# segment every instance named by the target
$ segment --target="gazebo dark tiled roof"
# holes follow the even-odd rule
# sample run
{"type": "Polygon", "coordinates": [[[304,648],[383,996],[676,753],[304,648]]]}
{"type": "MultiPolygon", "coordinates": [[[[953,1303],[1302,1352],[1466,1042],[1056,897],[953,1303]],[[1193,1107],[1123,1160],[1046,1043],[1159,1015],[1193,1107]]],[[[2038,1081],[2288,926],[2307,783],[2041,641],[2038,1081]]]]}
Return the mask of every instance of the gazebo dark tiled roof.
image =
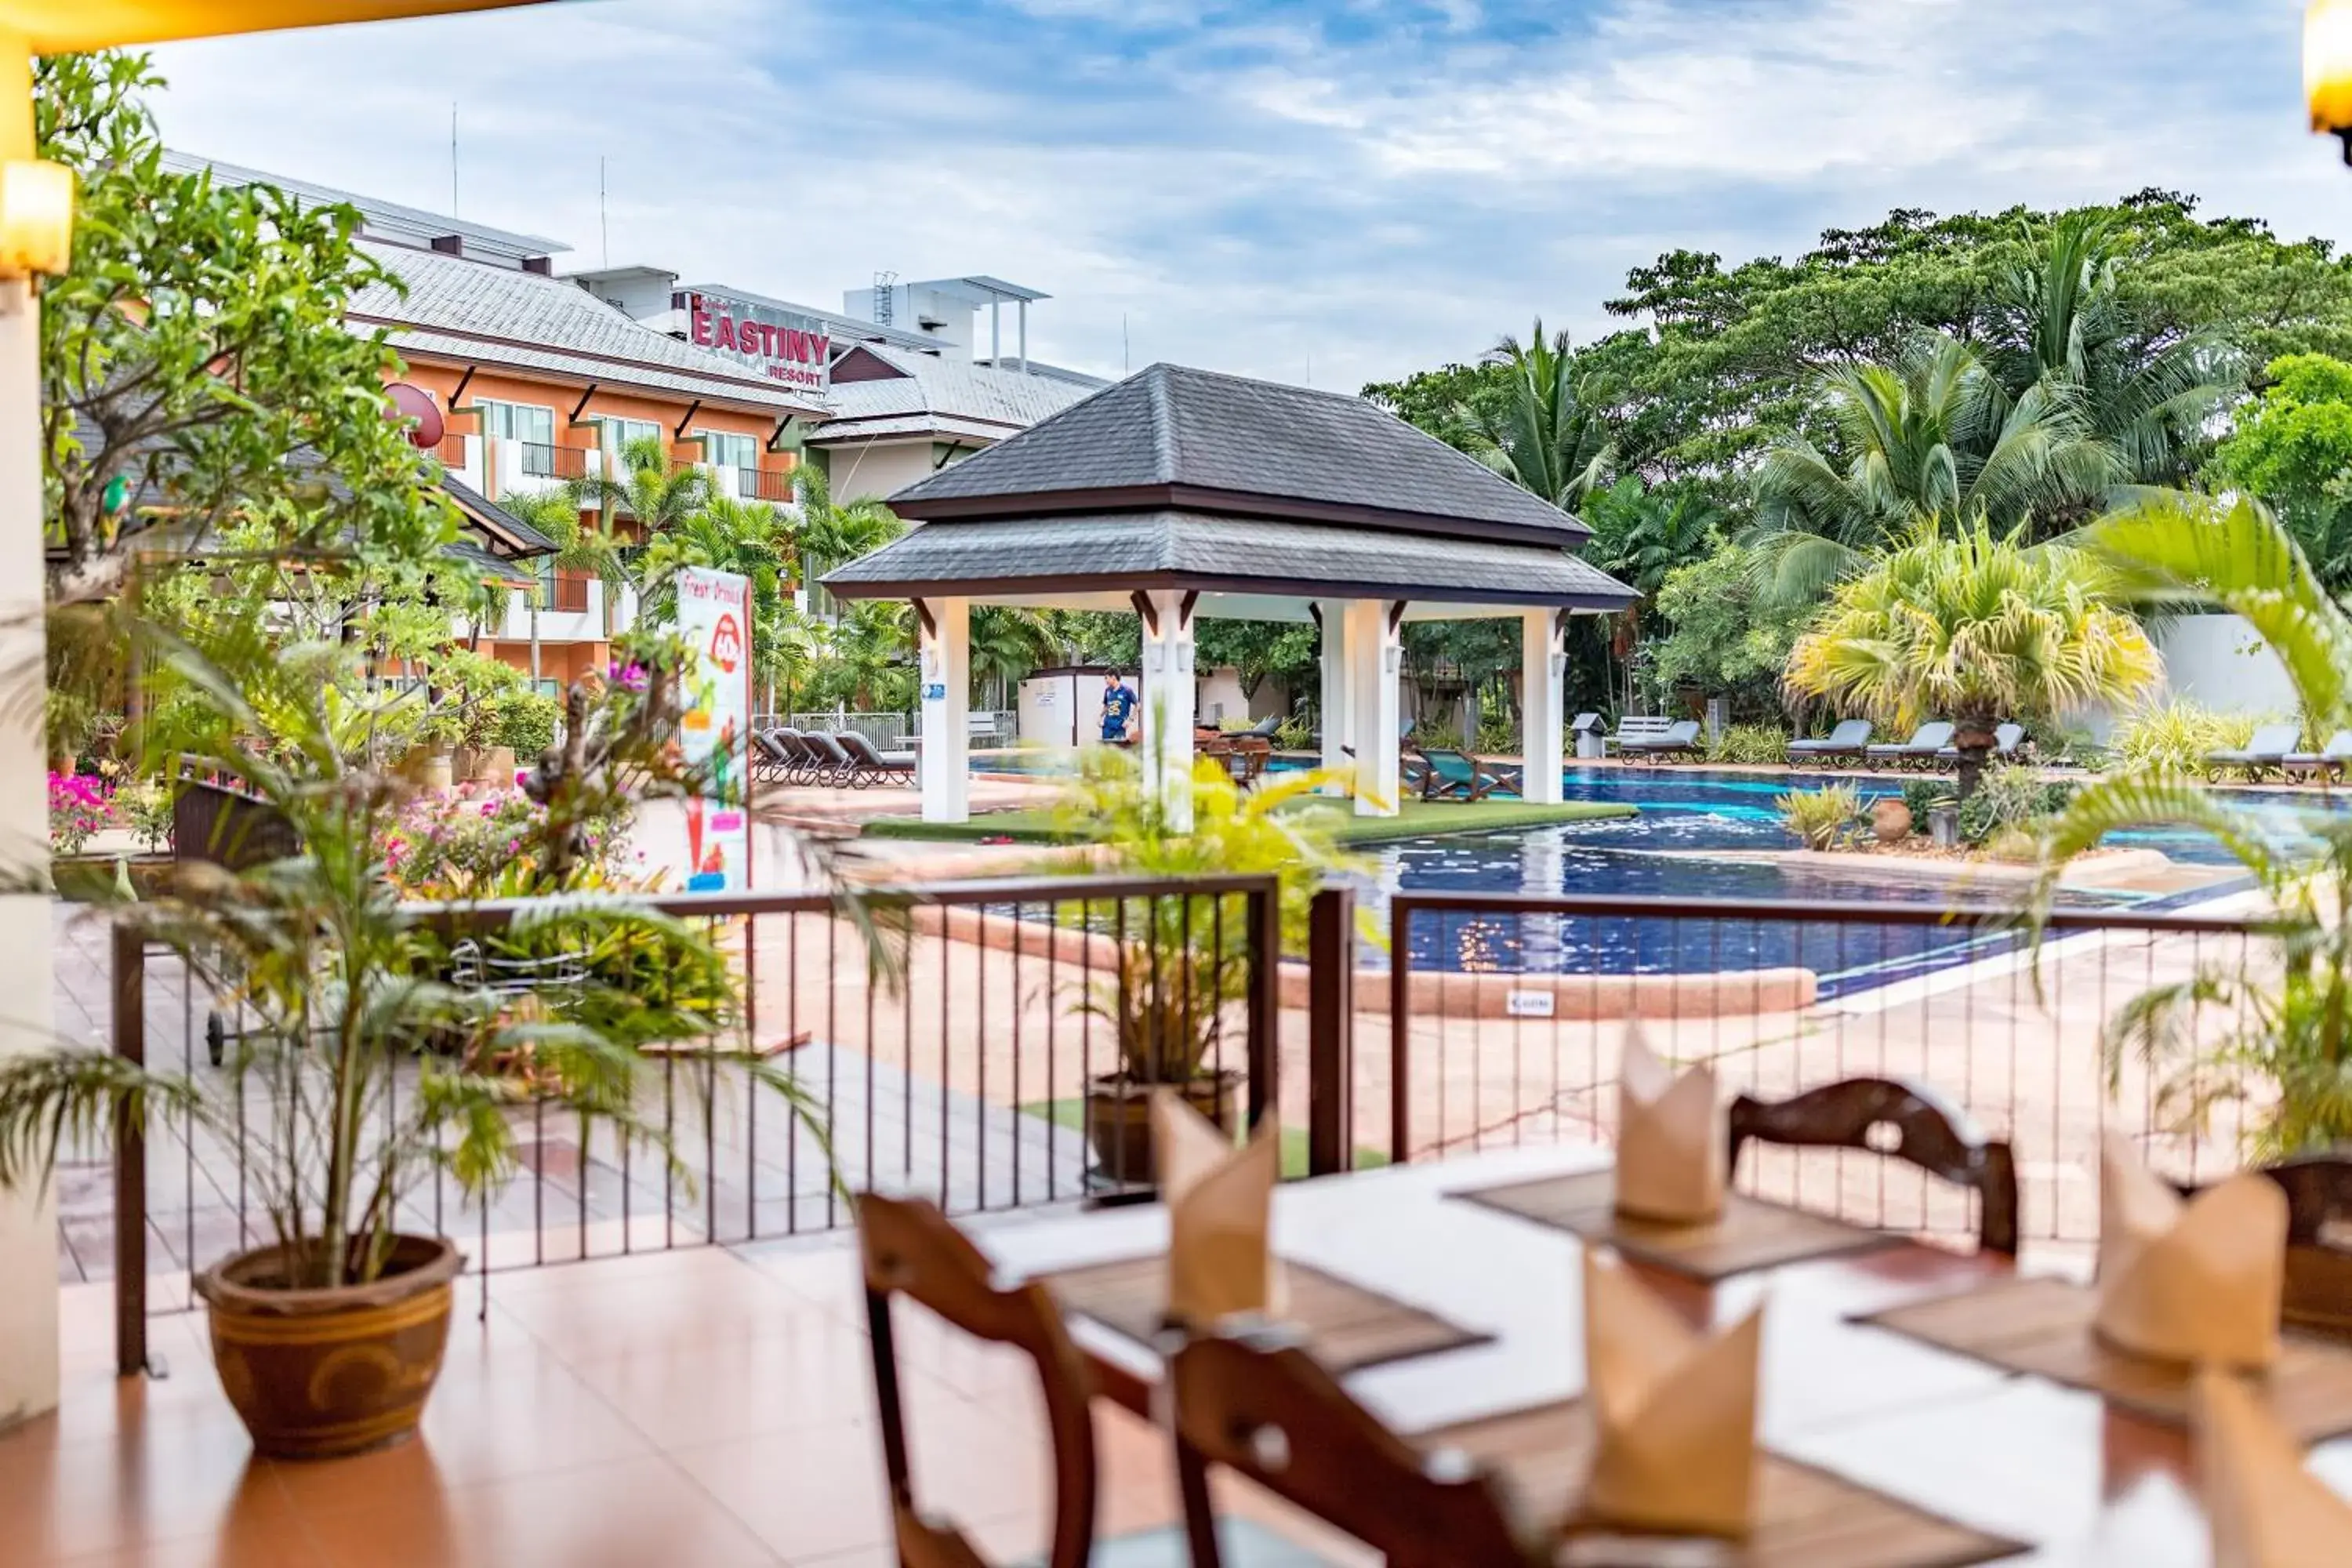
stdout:
{"type": "Polygon", "coordinates": [[[1306,602],[1334,597],[1606,611],[1632,603],[1633,593],[1573,555],[1591,531],[1576,520],[1425,433],[1357,398],[1158,363],[890,498],[892,507],[927,525],[825,577],[825,584],[843,598],[974,596],[1024,599],[1168,588],[1247,598],[1257,615],[1269,598],[1285,599],[1303,617],[1306,602]]]}
{"type": "Polygon", "coordinates": [[[1162,506],[1452,533],[1570,543],[1590,536],[1587,527],[1434,437],[1359,398],[1161,363],[1102,390],[992,449],[919,481],[890,499],[901,514],[925,520],[1162,506]]]}

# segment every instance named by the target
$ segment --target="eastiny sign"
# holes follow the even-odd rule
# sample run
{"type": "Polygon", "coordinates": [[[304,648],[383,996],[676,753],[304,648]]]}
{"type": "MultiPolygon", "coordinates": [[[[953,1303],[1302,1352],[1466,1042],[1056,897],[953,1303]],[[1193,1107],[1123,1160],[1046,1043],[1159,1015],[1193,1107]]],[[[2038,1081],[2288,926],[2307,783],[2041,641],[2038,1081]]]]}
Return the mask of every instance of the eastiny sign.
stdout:
{"type": "Polygon", "coordinates": [[[689,338],[696,345],[734,354],[759,367],[765,375],[797,388],[823,392],[829,386],[829,331],[813,319],[741,300],[697,292],[686,295],[689,338]]]}

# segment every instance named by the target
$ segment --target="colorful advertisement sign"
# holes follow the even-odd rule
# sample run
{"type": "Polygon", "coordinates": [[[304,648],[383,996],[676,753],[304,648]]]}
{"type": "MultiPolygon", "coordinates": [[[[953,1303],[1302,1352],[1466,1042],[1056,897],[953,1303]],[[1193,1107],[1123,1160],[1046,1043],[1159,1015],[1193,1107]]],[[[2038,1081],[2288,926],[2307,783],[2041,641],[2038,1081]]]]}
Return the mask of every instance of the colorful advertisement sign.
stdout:
{"type": "Polygon", "coordinates": [[[747,794],[751,683],[750,584],[743,575],[688,567],[677,574],[677,619],[680,634],[695,658],[688,673],[681,746],[686,763],[707,772],[704,795],[685,801],[688,891],[740,891],[751,884],[751,844],[747,794]]]}

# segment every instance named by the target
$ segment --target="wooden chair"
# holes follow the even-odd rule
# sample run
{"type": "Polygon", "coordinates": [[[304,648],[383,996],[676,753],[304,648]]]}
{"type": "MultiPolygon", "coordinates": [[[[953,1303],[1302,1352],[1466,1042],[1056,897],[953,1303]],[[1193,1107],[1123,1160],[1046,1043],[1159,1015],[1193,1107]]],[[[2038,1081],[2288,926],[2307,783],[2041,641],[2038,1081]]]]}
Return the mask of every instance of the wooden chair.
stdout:
{"type": "Polygon", "coordinates": [[[2014,1256],[2019,1247],[2019,1195],[2012,1150],[2007,1142],[1981,1139],[1963,1112],[1924,1086],[1878,1079],[1854,1079],[1822,1087],[1775,1103],[1740,1095],[1729,1110],[1728,1169],[1736,1173],[1741,1147],[1750,1140],[1786,1146],[1854,1149],[1893,1157],[1979,1194],[1979,1245],[1984,1250],[2014,1256]],[[1892,1145],[1873,1137],[1881,1127],[1892,1131],[1892,1145]]]}
{"type": "MultiPolygon", "coordinates": [[[[2285,1191],[2289,1217],[2283,1301],[2283,1321],[2290,1325],[2341,1338],[2352,1338],[2352,1248],[2322,1234],[2330,1222],[2352,1220],[2352,1158],[2315,1154],[2264,1167],[2263,1172],[2285,1191]]],[[[2185,1196],[2194,1195],[2195,1186],[2175,1184],[2185,1196]]]]}
{"type": "Polygon", "coordinates": [[[1007,1290],[996,1288],[988,1260],[933,1205],[868,1194],[858,1200],[858,1221],[884,1455],[899,1561],[906,1568],[988,1568],[986,1562],[953,1525],[923,1515],[913,1499],[892,1321],[893,1298],[904,1295],[969,1335],[1024,1351],[1037,1366],[1055,1459],[1054,1522],[1048,1568],[1084,1568],[1090,1556],[1096,1512],[1097,1468],[1086,1370],[1045,1286],[1034,1282],[1007,1290]]]}
{"type": "Polygon", "coordinates": [[[1181,1474],[1194,1568],[1220,1568],[1203,1462],[1223,1465],[1267,1488],[1382,1553],[1391,1568],[1526,1568],[1537,1556],[1517,1539],[1492,1480],[1456,1456],[1428,1456],[1407,1445],[1351,1398],[1298,1343],[1295,1332],[1277,1329],[1192,1340],[1171,1363],[1181,1474]]]}

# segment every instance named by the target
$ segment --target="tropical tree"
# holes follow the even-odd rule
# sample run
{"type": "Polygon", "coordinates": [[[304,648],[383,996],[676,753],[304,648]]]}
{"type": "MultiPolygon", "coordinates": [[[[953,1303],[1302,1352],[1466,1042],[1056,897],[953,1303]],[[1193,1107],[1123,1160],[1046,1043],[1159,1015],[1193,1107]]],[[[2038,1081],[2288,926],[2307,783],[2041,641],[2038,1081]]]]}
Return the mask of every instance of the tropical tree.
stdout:
{"type": "Polygon", "coordinates": [[[1948,337],[1929,336],[1912,342],[1896,363],[1844,364],[1824,374],[1818,383],[1837,436],[1834,458],[1805,436],[1791,437],[1768,450],[1755,475],[1756,531],[1772,596],[1790,603],[1813,599],[1830,584],[1863,567],[1873,551],[1913,535],[1922,522],[1985,523],[2004,533],[2104,493],[2125,476],[2114,450],[2097,438],[2068,387],[2037,381],[2014,398],[1972,347],[1948,337]]]}
{"type": "MultiPolygon", "coordinates": [[[[2121,828],[2171,826],[2209,832],[2253,878],[2271,907],[2280,967],[2201,960],[2188,977],[2149,989],[2118,1011],[2103,1041],[2111,1082],[2135,1055],[2159,1074],[2159,1106],[2180,1130],[2201,1127],[2214,1106],[2235,1102],[2250,1109],[2249,1152],[2265,1161],[2343,1145],[2352,1135],[2352,819],[2324,812],[2308,814],[2296,840],[2179,773],[2151,770],[2120,773],[2085,785],[2047,832],[2045,872],[2031,906],[2038,925],[2051,906],[2066,863],[2121,828]]],[[[2085,542],[2111,566],[2116,585],[2158,607],[2197,605],[2245,616],[2280,659],[2295,687],[2306,723],[2318,733],[2352,723],[2352,621],[2330,596],[2291,535],[2256,502],[2176,493],[2148,496],[2085,531],[2085,542]]]]}
{"type": "Polygon", "coordinates": [[[814,593],[824,574],[861,557],[905,534],[907,525],[880,500],[867,497],[839,505],[833,500],[826,473],[817,465],[804,463],[794,472],[797,514],[791,530],[793,576],[814,593]]]}
{"type": "Polygon", "coordinates": [[[1630,708],[1635,656],[1648,614],[1654,609],[1658,593],[1673,571],[1706,554],[1713,547],[1723,515],[1701,491],[1686,487],[1672,491],[1650,489],[1637,477],[1628,476],[1588,499],[1583,517],[1594,532],[1582,552],[1584,558],[1635,591],[1639,598],[1616,616],[1610,652],[1626,677],[1625,700],[1630,708]]]}
{"type": "Polygon", "coordinates": [[[1489,467],[1565,511],[1574,512],[1599,484],[1613,453],[1604,416],[1605,389],[1580,375],[1569,332],[1564,330],[1548,339],[1538,318],[1528,343],[1506,335],[1486,358],[1504,371],[1506,395],[1495,403],[1465,406],[1458,416],[1470,433],[1468,450],[1489,467]]]}
{"type": "Polygon", "coordinates": [[[732,573],[749,580],[755,614],[777,602],[790,552],[789,525],[781,510],[766,503],[713,495],[701,509],[677,520],[645,543],[638,556],[642,612],[649,625],[669,625],[676,617],[676,574],[683,568],[698,568],[732,573]]]}
{"type": "Polygon", "coordinates": [[[2162,661],[2135,618],[2106,603],[2107,575],[2097,562],[2063,544],[2025,545],[2016,533],[1999,537],[1981,522],[1953,537],[1923,525],[1866,572],[1839,585],[1815,622],[1791,650],[1786,679],[1790,688],[1906,730],[1931,717],[1945,716],[1956,725],[1960,798],[1973,794],[1998,721],[2019,714],[2060,715],[2095,703],[2127,701],[2154,684],[2162,661]]]}
{"type": "Polygon", "coordinates": [[[710,474],[697,464],[675,462],[667,445],[657,435],[629,439],[621,449],[620,475],[591,475],[569,482],[567,489],[584,509],[598,510],[608,532],[614,514],[624,514],[634,521],[643,538],[649,539],[676,527],[705,510],[718,494],[710,474]]]}
{"type": "Polygon", "coordinates": [[[2282,356],[2266,368],[2270,383],[2257,405],[2240,413],[2234,432],[2216,451],[2210,471],[2215,484],[2240,489],[2263,502],[2297,542],[2323,586],[2337,595],[2352,590],[2352,363],[2328,355],[2282,356]]]}
{"type": "MultiPolygon", "coordinates": [[[[602,584],[604,616],[608,640],[616,628],[620,591],[632,581],[627,563],[628,545],[613,532],[609,515],[586,515],[580,493],[567,487],[544,492],[519,493],[502,499],[500,506],[546,536],[556,546],[551,555],[541,558],[551,583],[554,572],[582,573],[602,584]]],[[[540,679],[540,614],[545,609],[543,585],[530,590],[530,641],[533,680],[540,679]]]]}
{"type": "Polygon", "coordinates": [[[1054,647],[1052,629],[1039,612],[1016,606],[987,605],[973,607],[969,622],[970,673],[992,708],[1002,710],[1011,690],[1050,656],[1054,647]]]}

